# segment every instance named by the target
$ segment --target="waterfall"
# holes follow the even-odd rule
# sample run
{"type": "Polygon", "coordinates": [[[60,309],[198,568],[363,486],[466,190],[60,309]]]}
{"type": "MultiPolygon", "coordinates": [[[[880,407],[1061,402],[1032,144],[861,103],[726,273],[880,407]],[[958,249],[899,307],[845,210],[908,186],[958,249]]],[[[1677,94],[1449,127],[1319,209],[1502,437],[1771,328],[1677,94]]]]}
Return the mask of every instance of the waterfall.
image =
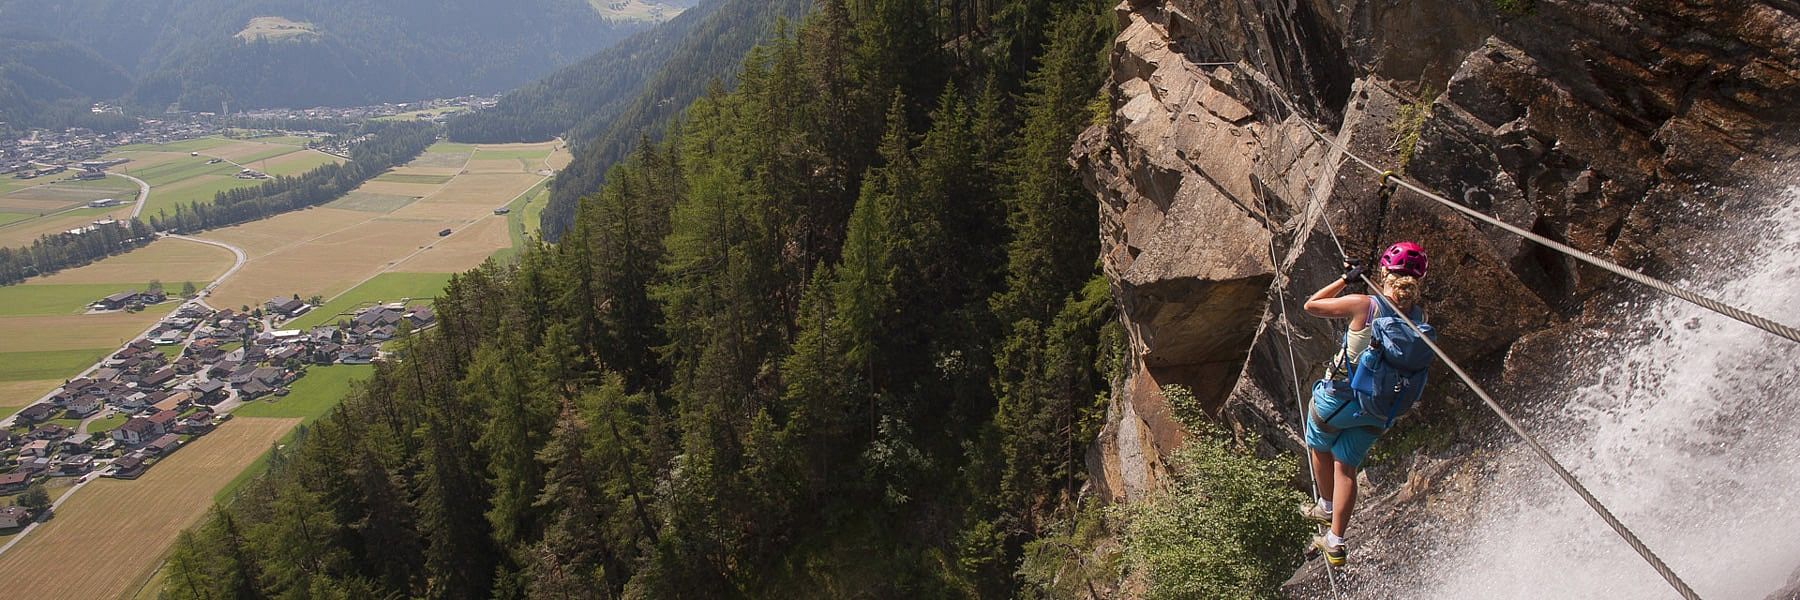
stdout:
{"type": "MultiPolygon", "coordinates": [[[[1589,334],[1566,341],[1574,359],[1554,389],[1511,391],[1546,398],[1526,415],[1526,424],[1563,463],[1703,597],[1760,600],[1792,584],[1800,572],[1800,392],[1800,346],[1671,297],[1654,296],[1615,312],[1621,317],[1589,334]]],[[[1462,523],[1423,523],[1420,539],[1397,543],[1417,550],[1363,577],[1363,591],[1394,598],[1672,598],[1674,593],[1660,577],[1569,490],[1509,436],[1478,467],[1485,481],[1472,496],[1445,500],[1468,503],[1475,516],[1462,523]]],[[[1800,324],[1800,189],[1800,185],[1768,194],[1765,210],[1712,235],[1712,245],[1690,253],[1698,259],[1679,284],[1788,324],[1800,324]]]]}

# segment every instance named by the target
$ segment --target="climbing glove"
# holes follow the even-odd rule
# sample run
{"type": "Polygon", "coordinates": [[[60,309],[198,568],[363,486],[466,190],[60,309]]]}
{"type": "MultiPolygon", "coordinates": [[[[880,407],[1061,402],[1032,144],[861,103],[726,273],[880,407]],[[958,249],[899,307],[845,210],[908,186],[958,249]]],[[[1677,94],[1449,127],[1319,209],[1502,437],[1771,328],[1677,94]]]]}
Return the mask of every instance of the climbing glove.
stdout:
{"type": "Polygon", "coordinates": [[[1362,276],[1365,272],[1364,267],[1357,261],[1347,261],[1342,265],[1345,271],[1341,278],[1347,284],[1360,282],[1362,276]]]}

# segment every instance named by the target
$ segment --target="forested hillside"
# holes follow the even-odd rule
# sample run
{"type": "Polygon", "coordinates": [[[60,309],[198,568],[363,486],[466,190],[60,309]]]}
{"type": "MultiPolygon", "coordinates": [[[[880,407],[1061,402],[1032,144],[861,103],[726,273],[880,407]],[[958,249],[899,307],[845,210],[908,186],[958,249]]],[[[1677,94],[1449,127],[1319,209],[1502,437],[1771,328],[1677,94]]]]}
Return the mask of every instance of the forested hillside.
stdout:
{"type": "Polygon", "coordinates": [[[650,25],[640,22],[609,22],[583,0],[529,0],[501,3],[467,0],[334,1],[314,0],[197,0],[181,2],[162,0],[0,0],[0,19],[8,30],[58,37],[90,50],[139,77],[128,82],[130,102],[156,110],[176,102],[192,110],[218,110],[227,104],[235,108],[361,104],[503,91],[577,60],[650,25]]]}
{"type": "Polygon", "coordinates": [[[639,34],[592,57],[506,95],[495,108],[462,115],[448,123],[451,140],[476,143],[539,141],[562,135],[574,145],[576,160],[553,181],[551,201],[542,218],[545,239],[556,240],[572,225],[578,198],[599,187],[607,170],[635,149],[641,139],[659,139],[671,120],[716,81],[729,85],[748,49],[776,34],[781,19],[796,19],[812,6],[812,0],[724,0],[687,11],[661,27],[639,34]]]}
{"type": "Polygon", "coordinates": [[[1096,277],[1095,212],[1065,159],[1075,135],[1090,119],[1113,26],[1110,3],[1087,0],[1015,0],[988,4],[825,0],[803,24],[750,54],[734,92],[715,89],[688,109],[674,135],[633,152],[582,204],[564,241],[455,277],[437,306],[442,327],[411,335],[374,377],[273,459],[272,469],[181,541],[169,560],[165,597],[692,598],[747,597],[1007,597],[1078,582],[1020,566],[1062,552],[1035,539],[1063,530],[1085,478],[1082,456],[1123,346],[1104,281],[1096,277]]]}
{"type": "MultiPolygon", "coordinates": [[[[0,121],[16,126],[28,124],[45,124],[51,126],[82,126],[97,129],[113,129],[135,125],[135,121],[118,117],[91,113],[88,98],[107,98],[119,96],[130,89],[130,80],[121,68],[90,50],[56,38],[28,32],[0,33],[0,121]]],[[[8,126],[0,126],[0,131],[8,130],[8,126]]]]}

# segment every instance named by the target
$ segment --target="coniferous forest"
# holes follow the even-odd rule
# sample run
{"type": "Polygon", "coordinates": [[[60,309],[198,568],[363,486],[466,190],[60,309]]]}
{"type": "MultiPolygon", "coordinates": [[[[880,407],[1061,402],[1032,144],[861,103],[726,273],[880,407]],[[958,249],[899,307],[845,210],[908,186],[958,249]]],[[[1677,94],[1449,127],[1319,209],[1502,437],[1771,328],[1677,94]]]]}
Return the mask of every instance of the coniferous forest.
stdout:
{"type": "Polygon", "coordinates": [[[1095,211],[1065,159],[1076,134],[1091,121],[1114,25],[1109,3],[1086,0],[822,0],[809,17],[750,53],[732,91],[718,85],[688,108],[667,139],[638,148],[582,201],[562,242],[457,276],[437,303],[440,326],[410,335],[340,406],[274,455],[271,470],[182,539],[168,561],[165,596],[176,598],[448,598],[1033,597],[1038,584],[1020,569],[1033,542],[1065,526],[1084,480],[1083,455],[1099,424],[1107,383],[1124,349],[1104,279],[1097,276],[1095,211]]]}

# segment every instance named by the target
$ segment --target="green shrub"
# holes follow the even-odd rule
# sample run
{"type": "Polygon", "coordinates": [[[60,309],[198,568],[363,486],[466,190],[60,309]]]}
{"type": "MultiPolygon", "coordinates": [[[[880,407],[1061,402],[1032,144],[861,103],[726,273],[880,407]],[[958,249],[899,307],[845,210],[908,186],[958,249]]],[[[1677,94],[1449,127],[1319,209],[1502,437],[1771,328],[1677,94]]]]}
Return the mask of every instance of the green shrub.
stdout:
{"type": "MultiPolygon", "coordinates": [[[[1394,144],[1397,148],[1399,155],[1397,171],[1404,172],[1415,152],[1420,138],[1424,121],[1431,114],[1431,107],[1439,93],[1428,84],[1422,88],[1418,98],[1414,101],[1403,105],[1399,108],[1391,127],[1396,137],[1394,144]]],[[[1505,1],[1528,1],[1526,0],[1501,0],[1505,1]]]]}
{"type": "Polygon", "coordinates": [[[1087,107],[1090,113],[1090,125],[1097,126],[1105,126],[1111,123],[1112,112],[1110,95],[1106,89],[1102,89],[1090,102],[1087,107]]]}
{"type": "Polygon", "coordinates": [[[1492,0],[1494,7],[1503,14],[1511,16],[1522,16],[1535,12],[1536,0],[1492,0]]]}
{"type": "Polygon", "coordinates": [[[1048,534],[1024,544],[1022,562],[1017,572],[1021,585],[1015,597],[1026,600],[1040,598],[1085,598],[1099,596],[1098,590],[1108,590],[1120,579],[1121,560],[1120,549],[1108,528],[1107,515],[1098,500],[1091,498],[1072,517],[1073,521],[1049,526],[1050,531],[1068,530],[1067,534],[1048,534]]]}
{"type": "Polygon", "coordinates": [[[1288,486],[1287,466],[1277,461],[1259,459],[1213,431],[1198,432],[1173,456],[1169,486],[1145,501],[1112,509],[1124,520],[1125,567],[1147,582],[1147,598],[1278,598],[1281,584],[1302,563],[1302,550],[1313,530],[1295,508],[1304,502],[1304,496],[1288,486]]]}
{"type": "Polygon", "coordinates": [[[1191,389],[1186,386],[1175,384],[1162,386],[1161,391],[1170,409],[1172,418],[1187,431],[1193,432],[1202,431],[1209,427],[1208,417],[1199,401],[1194,395],[1191,389]]]}

